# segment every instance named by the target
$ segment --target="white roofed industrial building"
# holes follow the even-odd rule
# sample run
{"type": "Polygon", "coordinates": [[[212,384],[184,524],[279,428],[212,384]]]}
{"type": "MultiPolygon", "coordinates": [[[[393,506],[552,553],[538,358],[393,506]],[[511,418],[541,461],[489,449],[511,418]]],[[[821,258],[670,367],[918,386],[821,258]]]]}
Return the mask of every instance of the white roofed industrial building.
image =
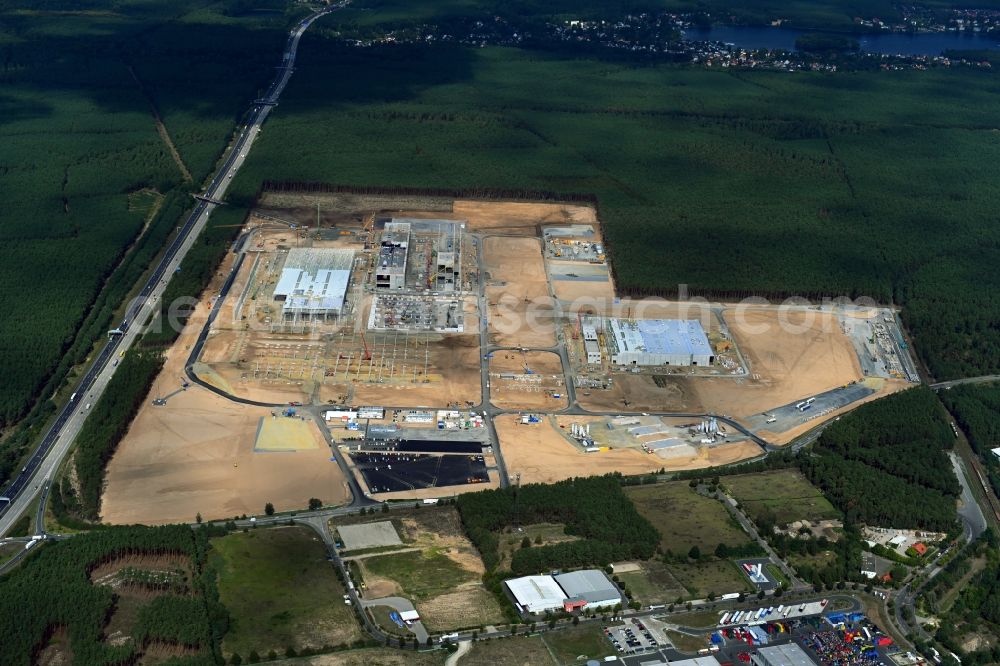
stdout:
{"type": "Polygon", "coordinates": [[[652,366],[661,365],[686,366],[710,366],[714,360],[712,349],[701,323],[697,320],[637,320],[610,318],[604,320],[605,341],[612,363],[618,365],[652,366]]]}
{"type": "Polygon", "coordinates": [[[707,656],[699,656],[688,659],[672,661],[669,662],[670,666],[721,666],[720,662],[712,654],[707,656]]]}
{"type": "Polygon", "coordinates": [[[789,643],[759,648],[755,653],[751,654],[751,661],[756,666],[817,666],[816,662],[808,656],[800,646],[794,643],[789,643]]]}
{"type": "Polygon", "coordinates": [[[354,254],[353,250],[332,248],[315,249],[311,248],[296,248],[289,251],[279,279],[273,291],[273,299],[282,303],[282,313],[285,318],[323,318],[340,313],[343,309],[351,274],[354,254]]]}
{"type": "Polygon", "coordinates": [[[514,597],[517,604],[523,611],[530,613],[543,613],[547,610],[562,609],[566,595],[552,576],[527,576],[505,581],[506,585],[514,597]]]}

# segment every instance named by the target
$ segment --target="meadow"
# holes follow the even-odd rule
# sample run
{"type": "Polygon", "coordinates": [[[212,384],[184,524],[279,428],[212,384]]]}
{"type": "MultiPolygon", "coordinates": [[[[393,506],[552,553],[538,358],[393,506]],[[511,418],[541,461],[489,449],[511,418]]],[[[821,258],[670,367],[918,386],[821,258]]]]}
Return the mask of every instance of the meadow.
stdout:
{"type": "Polygon", "coordinates": [[[351,608],[343,603],[344,586],[338,581],[333,565],[326,560],[326,548],[311,529],[297,526],[253,530],[247,533],[234,533],[213,540],[209,564],[217,570],[220,598],[231,614],[230,628],[221,646],[228,659],[234,653],[246,658],[252,650],[263,656],[273,649],[282,655],[289,646],[296,650],[351,643],[363,635],[351,608]]]}
{"type": "Polygon", "coordinates": [[[349,46],[323,21],[303,40],[298,71],[240,178],[239,189],[252,194],[263,181],[320,182],[360,186],[450,187],[593,194],[598,200],[616,283],[625,294],[675,296],[683,283],[691,294],[720,298],[848,297],[900,304],[920,357],[932,375],[943,378],[1000,371],[1000,306],[990,295],[1000,284],[1000,273],[983,269],[1000,263],[1000,233],[991,204],[1000,191],[991,169],[1000,156],[1000,136],[994,131],[1000,82],[995,74],[967,69],[829,74],[717,70],[565,56],[511,48],[469,49],[450,44],[349,46]]]}
{"type": "Polygon", "coordinates": [[[626,487],[625,492],[641,514],[654,525],[661,534],[660,549],[679,555],[686,555],[693,546],[707,555],[713,552],[720,543],[730,547],[738,547],[749,543],[750,539],[719,501],[699,495],[685,481],[626,487]]]}
{"type": "Polygon", "coordinates": [[[766,513],[769,517],[767,522],[782,526],[794,521],[803,520],[815,521],[837,519],[841,515],[821,493],[797,469],[785,469],[754,474],[727,476],[723,483],[755,523],[759,523],[766,513]]]}

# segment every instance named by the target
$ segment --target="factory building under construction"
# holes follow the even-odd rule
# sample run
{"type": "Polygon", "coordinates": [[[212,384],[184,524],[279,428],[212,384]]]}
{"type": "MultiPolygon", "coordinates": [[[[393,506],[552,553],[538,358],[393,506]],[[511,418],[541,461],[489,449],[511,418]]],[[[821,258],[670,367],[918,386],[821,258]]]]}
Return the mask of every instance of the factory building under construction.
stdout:
{"type": "Polygon", "coordinates": [[[353,250],[329,248],[325,249],[295,248],[288,252],[280,277],[273,291],[273,300],[282,304],[282,314],[285,319],[323,319],[340,314],[344,307],[347,289],[349,285],[354,254],[353,250]]]}
{"type": "Polygon", "coordinates": [[[406,218],[393,218],[384,224],[379,246],[379,251],[375,272],[375,288],[380,291],[395,291],[445,293],[461,290],[461,248],[464,230],[464,222],[452,220],[406,218]]]}
{"type": "MultiPolygon", "coordinates": [[[[714,360],[712,349],[701,323],[696,320],[638,320],[609,318],[596,321],[602,324],[605,344],[612,364],[623,366],[710,366],[714,360]]],[[[588,347],[588,362],[593,352],[588,347]]],[[[584,329],[585,341],[589,331],[584,329]]]]}
{"type": "Polygon", "coordinates": [[[400,290],[405,287],[405,276],[411,225],[406,222],[391,221],[385,224],[379,248],[378,262],[375,272],[375,285],[377,289],[400,290]]]}

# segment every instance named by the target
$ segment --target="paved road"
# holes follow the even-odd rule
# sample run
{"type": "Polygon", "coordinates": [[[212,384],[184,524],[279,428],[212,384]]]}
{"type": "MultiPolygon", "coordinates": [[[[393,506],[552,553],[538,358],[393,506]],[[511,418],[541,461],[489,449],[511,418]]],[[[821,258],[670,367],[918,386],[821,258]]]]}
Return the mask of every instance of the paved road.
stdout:
{"type": "Polygon", "coordinates": [[[951,387],[966,384],[972,384],[996,382],[1000,382],[1000,375],[988,375],[976,377],[965,378],[934,383],[929,385],[933,389],[937,390],[944,389],[950,389],[951,387]]]}
{"type": "Polygon", "coordinates": [[[968,544],[977,539],[987,528],[986,519],[972,492],[969,479],[971,478],[963,462],[955,451],[949,453],[955,473],[962,487],[961,497],[962,505],[958,512],[959,516],[963,523],[963,537],[968,544]]]}
{"type": "Polygon", "coordinates": [[[458,643],[458,649],[446,658],[445,666],[457,666],[461,658],[470,650],[472,643],[471,641],[462,641],[458,643]]]}
{"type": "Polygon", "coordinates": [[[255,101],[249,112],[249,121],[239,134],[231,151],[139,293],[129,306],[116,334],[111,336],[81,380],[72,398],[63,408],[21,471],[5,490],[0,508],[0,535],[5,534],[41,492],[44,484],[51,479],[83,425],[90,405],[98,400],[117,367],[117,360],[141,335],[143,325],[154,312],[170,278],[180,267],[181,262],[205,225],[216,204],[225,194],[231,180],[240,168],[262,125],[290,79],[301,35],[316,19],[343,6],[340,4],[317,12],[298,23],[290,33],[276,77],[262,97],[255,101]]]}
{"type": "MultiPolygon", "coordinates": [[[[385,597],[383,598],[361,600],[362,607],[366,608],[376,606],[387,606],[399,612],[416,610],[414,605],[410,600],[400,597],[385,597]]],[[[410,628],[420,644],[425,644],[429,634],[419,620],[411,623],[410,628]]]]}
{"type": "MultiPolygon", "coordinates": [[[[745,513],[736,506],[736,501],[727,495],[723,504],[730,513],[740,524],[744,531],[760,545],[768,555],[768,559],[778,567],[788,580],[792,590],[807,590],[811,587],[799,579],[783,559],[775,552],[771,546],[758,532],[756,527],[745,513]]],[[[770,573],[767,578],[771,578],[770,573]]]]}

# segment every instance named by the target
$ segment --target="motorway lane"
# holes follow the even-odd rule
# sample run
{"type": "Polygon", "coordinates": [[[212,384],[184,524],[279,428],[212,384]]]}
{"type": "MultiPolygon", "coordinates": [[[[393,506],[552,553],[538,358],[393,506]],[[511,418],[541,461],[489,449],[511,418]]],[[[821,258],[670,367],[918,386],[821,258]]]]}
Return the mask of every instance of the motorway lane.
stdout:
{"type": "Polygon", "coordinates": [[[955,386],[966,384],[974,384],[983,383],[1000,382],[1000,375],[986,375],[982,376],[945,381],[930,384],[931,388],[936,390],[945,389],[949,389],[955,386]]]}
{"type": "MultiPolygon", "coordinates": [[[[16,478],[6,489],[2,497],[6,500],[0,508],[0,535],[4,535],[39,493],[43,485],[51,480],[85,421],[89,405],[97,401],[117,367],[116,359],[123,355],[141,335],[143,324],[149,319],[172,276],[206,224],[215,204],[200,200],[197,204],[143,287],[139,294],[129,306],[119,328],[121,334],[111,336],[81,380],[73,398],[63,407],[53,424],[16,478]]],[[[240,133],[229,154],[202,196],[215,202],[223,197],[232,179],[242,165],[263,123],[290,79],[301,35],[316,19],[344,5],[340,4],[313,14],[296,25],[290,34],[277,76],[261,99],[257,100],[251,108],[250,120],[240,133]]]]}

